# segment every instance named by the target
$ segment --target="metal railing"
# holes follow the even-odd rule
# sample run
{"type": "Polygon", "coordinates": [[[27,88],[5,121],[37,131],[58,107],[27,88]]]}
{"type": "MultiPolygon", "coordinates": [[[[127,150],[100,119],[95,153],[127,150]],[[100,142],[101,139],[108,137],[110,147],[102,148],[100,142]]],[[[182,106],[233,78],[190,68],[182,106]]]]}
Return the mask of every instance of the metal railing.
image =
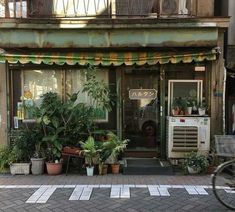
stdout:
{"type": "Polygon", "coordinates": [[[85,18],[93,17],[98,18],[102,17],[106,18],[125,17],[131,18],[132,17],[146,17],[153,16],[157,17],[164,16],[192,16],[192,4],[193,0],[0,0],[0,17],[3,18],[82,18],[87,17],[85,18]]]}

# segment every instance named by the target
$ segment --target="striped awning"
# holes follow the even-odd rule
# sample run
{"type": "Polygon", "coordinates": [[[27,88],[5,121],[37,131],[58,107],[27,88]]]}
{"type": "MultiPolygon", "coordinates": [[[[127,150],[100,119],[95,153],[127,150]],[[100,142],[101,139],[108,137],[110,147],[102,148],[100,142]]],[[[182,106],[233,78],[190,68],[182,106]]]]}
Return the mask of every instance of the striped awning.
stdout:
{"type": "Polygon", "coordinates": [[[170,51],[162,52],[126,52],[73,52],[67,53],[59,52],[29,53],[23,53],[15,52],[11,53],[7,52],[0,54],[0,62],[6,62],[13,64],[19,63],[24,64],[30,63],[37,64],[41,64],[54,65],[52,64],[62,65],[66,64],[71,65],[76,65],[74,64],[83,65],[89,64],[94,65],[110,66],[131,65],[142,65],[149,64],[147,65],[163,64],[172,63],[174,64],[182,62],[183,63],[200,62],[206,60],[210,61],[212,60],[216,60],[216,56],[218,53],[217,49],[213,49],[209,50],[206,50],[182,52],[168,52],[170,51]]]}

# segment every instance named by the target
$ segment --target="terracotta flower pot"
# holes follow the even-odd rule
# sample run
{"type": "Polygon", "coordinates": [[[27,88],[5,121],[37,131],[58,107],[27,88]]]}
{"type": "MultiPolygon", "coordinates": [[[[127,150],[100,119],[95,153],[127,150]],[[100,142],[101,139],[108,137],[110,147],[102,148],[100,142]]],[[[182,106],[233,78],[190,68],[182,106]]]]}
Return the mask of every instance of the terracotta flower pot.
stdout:
{"type": "Polygon", "coordinates": [[[119,174],[120,164],[113,164],[111,165],[112,169],[112,173],[115,174],[119,174]]]}
{"type": "Polygon", "coordinates": [[[62,167],[63,163],[62,162],[56,163],[51,163],[47,162],[46,164],[47,170],[48,175],[58,175],[62,173],[62,167]]]}

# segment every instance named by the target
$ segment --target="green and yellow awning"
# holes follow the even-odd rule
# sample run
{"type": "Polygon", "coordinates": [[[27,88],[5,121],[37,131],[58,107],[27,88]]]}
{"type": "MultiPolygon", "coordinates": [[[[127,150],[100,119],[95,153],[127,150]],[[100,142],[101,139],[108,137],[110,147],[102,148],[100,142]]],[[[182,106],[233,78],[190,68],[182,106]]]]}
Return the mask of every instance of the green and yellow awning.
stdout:
{"type": "Polygon", "coordinates": [[[6,52],[0,55],[0,62],[6,62],[13,64],[19,63],[24,64],[30,63],[37,64],[44,64],[51,65],[55,64],[60,65],[68,64],[69,65],[76,65],[74,64],[83,65],[89,64],[94,65],[110,66],[131,65],[142,65],[149,64],[147,65],[163,64],[172,63],[174,64],[182,62],[182,63],[201,62],[205,60],[211,61],[216,59],[218,52],[215,48],[211,50],[196,51],[182,52],[151,52],[110,52],[73,52],[69,53],[57,52],[32,53],[15,53],[17,52],[10,53],[6,52]]]}

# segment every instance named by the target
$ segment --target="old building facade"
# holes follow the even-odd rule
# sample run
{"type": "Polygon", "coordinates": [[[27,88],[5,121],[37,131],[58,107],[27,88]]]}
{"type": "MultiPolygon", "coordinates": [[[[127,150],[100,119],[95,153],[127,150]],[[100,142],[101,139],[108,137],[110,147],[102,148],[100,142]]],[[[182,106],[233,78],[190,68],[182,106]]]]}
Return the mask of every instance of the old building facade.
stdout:
{"type": "MultiPolygon", "coordinates": [[[[22,103],[21,97],[30,91],[32,99],[36,105],[40,100],[40,95],[48,91],[58,92],[64,98],[67,93],[75,92],[81,88],[85,79],[82,72],[88,63],[98,68],[98,76],[109,84],[110,88],[118,97],[111,113],[104,112],[99,121],[101,128],[114,130],[121,136],[131,139],[127,152],[127,156],[147,157],[182,157],[180,153],[186,144],[188,151],[200,149],[207,152],[210,145],[209,139],[215,134],[223,133],[224,60],[223,55],[224,34],[229,22],[229,17],[214,17],[214,1],[173,0],[104,0],[50,1],[42,0],[32,1],[20,0],[12,1],[1,3],[2,12],[0,22],[1,73],[0,94],[1,98],[0,117],[0,127],[1,144],[7,144],[7,133],[10,128],[16,127],[20,121],[30,121],[30,114],[20,114],[22,103]],[[207,104],[207,115],[200,115],[197,108],[191,113],[186,112],[185,100],[194,102],[192,106],[197,106],[203,102],[207,104]],[[179,99],[184,100],[181,104],[181,114],[173,115],[174,103],[179,99]],[[186,140],[181,138],[177,142],[176,130],[190,137],[186,140]],[[196,137],[191,138],[187,130],[193,131],[196,137]]],[[[86,101],[86,97],[81,95],[81,101],[86,101]]]]}

